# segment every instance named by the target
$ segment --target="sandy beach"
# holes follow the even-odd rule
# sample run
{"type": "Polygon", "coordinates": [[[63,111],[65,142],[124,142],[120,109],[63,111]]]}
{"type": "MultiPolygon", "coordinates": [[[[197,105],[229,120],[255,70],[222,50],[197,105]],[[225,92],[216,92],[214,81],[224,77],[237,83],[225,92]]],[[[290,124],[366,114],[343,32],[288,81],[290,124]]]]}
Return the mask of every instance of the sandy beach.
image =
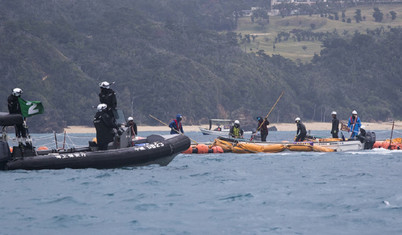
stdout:
{"type": "MultiPolygon", "coordinates": [[[[363,124],[367,130],[392,130],[392,122],[363,122],[363,124]]],[[[307,130],[331,130],[331,123],[327,122],[323,123],[324,122],[305,122],[307,130]]],[[[64,129],[67,133],[95,133],[95,127],[79,126],[69,126],[64,129]]],[[[275,126],[280,131],[295,131],[296,127],[295,123],[274,123],[270,126],[275,126]]],[[[138,131],[170,131],[169,127],[163,126],[138,126],[138,131]]],[[[200,131],[199,128],[200,127],[208,128],[208,125],[186,126],[185,123],[183,127],[185,131],[193,132],[191,131],[200,131]]],[[[402,130],[402,121],[396,121],[395,124],[394,129],[398,130],[402,130]]]]}

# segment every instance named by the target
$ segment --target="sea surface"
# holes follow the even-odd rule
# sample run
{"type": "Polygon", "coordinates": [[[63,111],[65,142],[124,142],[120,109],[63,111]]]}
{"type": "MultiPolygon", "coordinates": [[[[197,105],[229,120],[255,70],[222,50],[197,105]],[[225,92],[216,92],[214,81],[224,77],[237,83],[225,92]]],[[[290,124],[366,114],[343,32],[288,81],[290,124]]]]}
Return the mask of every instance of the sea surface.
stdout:
{"type": "MultiPolygon", "coordinates": [[[[94,169],[74,169],[29,171],[21,170],[0,172],[0,234],[402,234],[402,151],[370,150],[369,151],[328,153],[309,153],[285,152],[274,154],[208,154],[178,155],[166,168],[154,165],[143,167],[100,170],[94,169]]],[[[91,134],[72,134],[65,137],[70,146],[84,146],[95,136],[91,134]]],[[[33,134],[35,146],[55,147],[54,134],[33,134]]],[[[295,132],[270,132],[268,140],[290,140],[295,136],[295,132]]],[[[199,132],[186,133],[196,142],[212,141],[214,136],[204,136],[199,132]]],[[[389,131],[376,132],[379,139],[389,138],[389,131]]],[[[330,136],[328,131],[315,131],[313,135],[330,136]]],[[[64,136],[58,134],[58,148],[64,143],[64,136]]],[[[140,131],[142,137],[153,133],[140,131]]],[[[396,132],[393,137],[401,137],[402,133],[396,132]]]]}

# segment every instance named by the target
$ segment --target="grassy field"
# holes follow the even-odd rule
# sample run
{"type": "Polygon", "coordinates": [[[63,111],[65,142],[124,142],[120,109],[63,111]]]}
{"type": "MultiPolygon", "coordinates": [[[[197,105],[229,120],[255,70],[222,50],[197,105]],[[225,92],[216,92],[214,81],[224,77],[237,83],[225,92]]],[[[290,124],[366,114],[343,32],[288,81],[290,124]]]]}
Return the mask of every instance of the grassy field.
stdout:
{"type": "Polygon", "coordinates": [[[314,32],[332,32],[335,30],[342,36],[346,31],[348,35],[352,35],[356,30],[364,34],[367,29],[374,29],[384,27],[387,31],[389,27],[395,27],[402,26],[402,4],[395,5],[381,5],[377,6],[384,15],[382,23],[375,22],[372,16],[373,12],[373,6],[361,6],[347,9],[345,13],[345,19],[351,18],[351,23],[342,22],[341,12],[339,12],[339,20],[331,20],[318,15],[308,16],[291,16],[283,18],[279,16],[270,16],[270,23],[263,27],[256,23],[252,23],[250,17],[244,17],[239,19],[237,33],[244,35],[248,34],[256,36],[255,40],[250,43],[246,43],[242,45],[243,50],[250,52],[256,52],[263,49],[268,54],[279,54],[287,58],[300,62],[309,62],[315,53],[319,54],[321,49],[321,42],[317,41],[304,41],[298,42],[291,39],[285,42],[276,43],[274,48],[274,41],[279,32],[288,32],[294,29],[311,30],[314,32]],[[357,24],[354,18],[356,9],[361,9],[361,15],[366,19],[357,24]],[[397,14],[395,20],[391,20],[390,11],[395,11],[397,14]],[[313,31],[310,24],[316,25],[313,31]]]}

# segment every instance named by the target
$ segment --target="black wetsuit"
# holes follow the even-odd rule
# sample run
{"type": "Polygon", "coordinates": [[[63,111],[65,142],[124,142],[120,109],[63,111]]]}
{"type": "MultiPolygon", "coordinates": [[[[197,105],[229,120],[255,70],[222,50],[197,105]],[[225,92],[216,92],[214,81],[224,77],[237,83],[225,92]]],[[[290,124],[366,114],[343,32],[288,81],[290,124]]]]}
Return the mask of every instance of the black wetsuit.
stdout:
{"type": "Polygon", "coordinates": [[[108,113],[111,117],[116,118],[114,114],[114,112],[116,109],[117,105],[117,101],[115,92],[111,89],[101,88],[101,92],[99,93],[99,97],[100,103],[103,103],[107,105],[107,109],[108,113]]]}
{"type": "MultiPolygon", "coordinates": [[[[10,114],[21,114],[21,108],[20,104],[18,100],[18,97],[11,94],[8,98],[8,109],[10,114]]],[[[15,129],[16,137],[18,138],[22,137],[25,138],[27,137],[27,133],[26,128],[22,125],[24,124],[17,124],[16,126],[15,124],[15,129]]]]}
{"type": "Polygon", "coordinates": [[[300,141],[304,141],[307,133],[305,125],[301,122],[297,122],[297,133],[296,142],[300,141]]]}
{"type": "Polygon", "coordinates": [[[333,138],[338,138],[339,128],[339,121],[335,116],[332,121],[332,126],[331,133],[333,138]]]}
{"type": "Polygon", "coordinates": [[[118,128],[114,121],[113,122],[114,118],[113,118],[105,111],[99,111],[95,114],[93,122],[96,129],[96,134],[98,149],[101,150],[106,150],[108,145],[108,143],[112,142],[114,139],[114,134],[115,136],[113,129],[117,129],[118,128]]]}
{"type": "Polygon", "coordinates": [[[269,121],[265,119],[264,121],[260,120],[258,121],[258,125],[257,130],[260,126],[261,128],[260,127],[261,140],[262,142],[266,142],[266,139],[268,135],[268,128],[267,126],[269,125],[269,121]],[[263,123],[262,125],[260,124],[263,123]]]}

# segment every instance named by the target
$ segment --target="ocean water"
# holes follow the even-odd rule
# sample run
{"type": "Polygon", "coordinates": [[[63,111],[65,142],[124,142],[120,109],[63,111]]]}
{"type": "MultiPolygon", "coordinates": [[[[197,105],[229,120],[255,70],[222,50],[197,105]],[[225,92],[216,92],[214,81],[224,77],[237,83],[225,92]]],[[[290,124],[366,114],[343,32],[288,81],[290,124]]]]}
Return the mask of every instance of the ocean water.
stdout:
{"type": "MultiPolygon", "coordinates": [[[[152,165],[144,167],[100,170],[94,169],[74,169],[27,171],[21,170],[0,172],[0,234],[402,234],[402,151],[370,150],[358,152],[328,153],[307,153],[285,152],[274,154],[207,154],[179,155],[166,167],[152,165]]],[[[76,145],[86,145],[93,135],[76,134],[66,137],[76,145]]],[[[294,137],[295,132],[271,132],[268,140],[289,140],[294,137]]],[[[37,147],[54,141],[54,135],[33,135],[37,147]]],[[[214,137],[202,135],[198,132],[187,133],[193,139],[199,142],[211,141],[214,137]]],[[[389,138],[389,131],[377,132],[378,139],[389,138]]],[[[63,136],[58,134],[58,147],[62,144],[63,136]]],[[[317,132],[312,134],[327,136],[328,132],[317,132]]],[[[402,133],[394,133],[394,137],[400,137],[402,133]]],[[[144,136],[152,133],[139,133],[144,136]]]]}

